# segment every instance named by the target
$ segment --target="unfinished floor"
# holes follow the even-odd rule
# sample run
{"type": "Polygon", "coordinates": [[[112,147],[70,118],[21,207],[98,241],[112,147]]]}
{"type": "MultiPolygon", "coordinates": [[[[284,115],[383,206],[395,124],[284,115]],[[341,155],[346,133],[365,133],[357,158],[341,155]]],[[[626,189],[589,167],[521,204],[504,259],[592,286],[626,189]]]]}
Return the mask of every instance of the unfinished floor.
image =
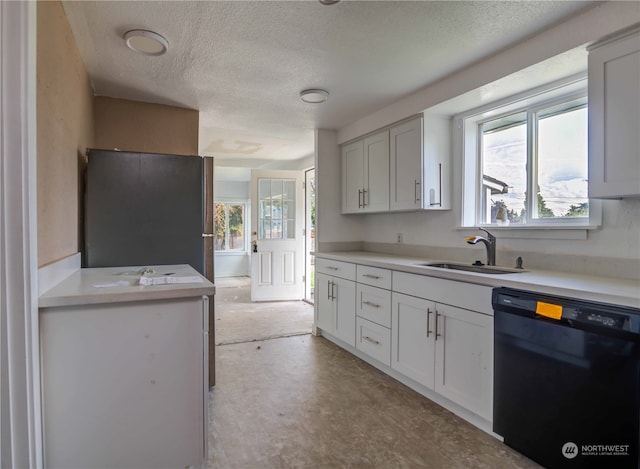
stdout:
{"type": "MultiPolygon", "coordinates": [[[[242,327],[220,318],[220,323],[227,329],[216,352],[217,384],[210,394],[209,468],[222,469],[317,468],[374,468],[378,469],[415,468],[539,468],[536,464],[495,439],[323,338],[310,335],[289,335],[285,326],[278,326],[288,337],[255,340],[264,327],[254,325],[242,327]],[[248,341],[239,341],[244,334],[248,341]]],[[[217,300],[229,299],[223,309],[241,311],[246,307],[254,308],[241,291],[219,289],[217,300]]],[[[233,320],[243,321],[237,314],[233,320]]],[[[310,314],[307,308],[301,316],[310,314]]],[[[279,308],[274,302],[270,307],[279,308]]]]}
{"type": "Polygon", "coordinates": [[[249,277],[216,278],[215,315],[215,339],[216,345],[259,340],[271,338],[310,333],[313,321],[313,305],[300,301],[272,302],[251,302],[250,281],[249,277]]]}

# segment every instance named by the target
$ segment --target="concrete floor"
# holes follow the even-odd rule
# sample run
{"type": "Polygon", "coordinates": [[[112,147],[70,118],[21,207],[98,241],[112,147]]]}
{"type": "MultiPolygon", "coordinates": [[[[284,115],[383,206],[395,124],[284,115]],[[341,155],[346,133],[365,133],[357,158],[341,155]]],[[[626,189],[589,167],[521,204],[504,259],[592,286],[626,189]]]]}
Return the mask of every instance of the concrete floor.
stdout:
{"type": "Polygon", "coordinates": [[[246,277],[216,278],[215,315],[215,337],[216,345],[259,340],[271,338],[310,333],[313,321],[313,306],[301,301],[273,302],[251,302],[250,295],[250,279],[246,277]]]}
{"type": "Polygon", "coordinates": [[[447,468],[537,468],[537,465],[493,438],[321,337],[304,335],[262,341],[231,344],[217,347],[217,384],[210,394],[209,468],[222,469],[317,468],[447,468]]]}

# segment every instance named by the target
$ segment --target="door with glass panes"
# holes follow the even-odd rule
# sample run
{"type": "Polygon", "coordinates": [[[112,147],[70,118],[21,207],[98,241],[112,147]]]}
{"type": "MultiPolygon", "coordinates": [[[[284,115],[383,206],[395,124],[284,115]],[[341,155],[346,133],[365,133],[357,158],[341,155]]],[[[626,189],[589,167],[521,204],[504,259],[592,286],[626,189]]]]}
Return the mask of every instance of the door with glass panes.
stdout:
{"type": "Polygon", "coordinates": [[[297,171],[280,171],[252,170],[251,211],[251,297],[253,301],[296,300],[302,299],[304,294],[303,284],[304,266],[304,204],[303,189],[304,173],[297,171]]]}

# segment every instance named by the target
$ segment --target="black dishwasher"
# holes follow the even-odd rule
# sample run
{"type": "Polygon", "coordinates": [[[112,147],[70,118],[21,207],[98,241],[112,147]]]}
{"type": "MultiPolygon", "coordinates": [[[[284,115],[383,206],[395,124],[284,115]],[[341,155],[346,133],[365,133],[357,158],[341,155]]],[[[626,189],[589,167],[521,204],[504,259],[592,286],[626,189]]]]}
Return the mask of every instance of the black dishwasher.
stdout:
{"type": "Polygon", "coordinates": [[[493,290],[494,326],[494,432],[503,437],[506,444],[548,468],[640,468],[640,313],[638,309],[557,297],[506,288],[497,288],[493,290]]]}

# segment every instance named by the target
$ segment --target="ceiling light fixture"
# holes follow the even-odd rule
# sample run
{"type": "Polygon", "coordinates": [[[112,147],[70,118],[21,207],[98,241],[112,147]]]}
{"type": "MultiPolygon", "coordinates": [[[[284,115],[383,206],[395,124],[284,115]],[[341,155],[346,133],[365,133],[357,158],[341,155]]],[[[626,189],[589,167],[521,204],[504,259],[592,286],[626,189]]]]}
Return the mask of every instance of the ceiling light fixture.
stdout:
{"type": "Polygon", "coordinates": [[[303,102],[316,104],[325,102],[328,98],[329,94],[326,90],[320,89],[307,89],[300,92],[300,98],[303,102]]]}
{"type": "Polygon", "coordinates": [[[164,54],[167,52],[169,45],[167,40],[162,36],[152,31],[136,29],[138,30],[129,30],[124,36],[127,47],[140,54],[150,56],[159,56],[164,54]]]}
{"type": "Polygon", "coordinates": [[[332,5],[337,3],[341,0],[318,0],[319,2],[320,3],[324,5],[332,5]]]}

